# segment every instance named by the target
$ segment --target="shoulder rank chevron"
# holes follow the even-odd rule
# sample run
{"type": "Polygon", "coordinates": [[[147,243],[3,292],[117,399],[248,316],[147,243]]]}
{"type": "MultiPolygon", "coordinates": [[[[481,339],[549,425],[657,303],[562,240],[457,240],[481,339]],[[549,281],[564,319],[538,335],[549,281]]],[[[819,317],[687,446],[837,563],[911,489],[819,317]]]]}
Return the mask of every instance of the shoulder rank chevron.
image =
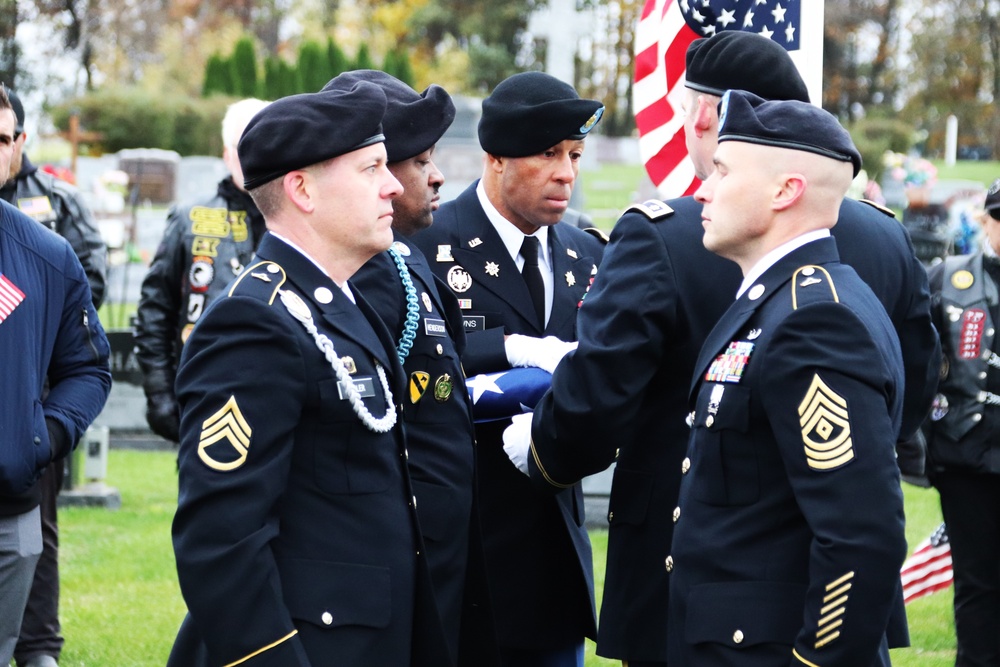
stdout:
{"type": "Polygon", "coordinates": [[[632,205],[625,211],[627,212],[635,210],[642,213],[652,221],[658,221],[667,217],[674,213],[673,209],[660,200],[651,199],[641,203],[632,205]]]}

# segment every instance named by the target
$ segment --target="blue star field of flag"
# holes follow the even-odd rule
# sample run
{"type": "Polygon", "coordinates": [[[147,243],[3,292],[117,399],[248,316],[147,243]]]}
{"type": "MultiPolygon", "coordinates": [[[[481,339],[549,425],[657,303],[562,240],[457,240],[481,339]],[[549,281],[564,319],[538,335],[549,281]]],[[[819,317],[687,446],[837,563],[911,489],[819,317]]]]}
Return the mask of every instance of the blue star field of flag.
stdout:
{"type": "Polygon", "coordinates": [[[532,411],[539,400],[551,385],[551,374],[539,368],[517,368],[507,371],[478,375],[468,378],[466,382],[470,398],[473,404],[473,414],[476,422],[484,422],[510,418],[516,415],[532,411]]]}
{"type": "Polygon", "coordinates": [[[758,33],[773,40],[790,52],[800,48],[799,36],[801,0],[679,0],[680,9],[688,26],[701,37],[709,37],[723,30],[740,30],[758,33]]]}

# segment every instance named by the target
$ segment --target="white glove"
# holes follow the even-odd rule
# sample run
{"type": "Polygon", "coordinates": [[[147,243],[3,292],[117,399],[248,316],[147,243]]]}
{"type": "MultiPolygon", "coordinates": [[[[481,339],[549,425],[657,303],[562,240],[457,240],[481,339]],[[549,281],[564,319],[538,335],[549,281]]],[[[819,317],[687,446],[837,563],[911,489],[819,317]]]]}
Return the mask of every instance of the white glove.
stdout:
{"type": "Polygon", "coordinates": [[[532,417],[532,412],[513,416],[511,425],[506,428],[503,433],[504,450],[517,469],[526,475],[528,474],[528,457],[530,449],[532,417]]]}
{"type": "Polygon", "coordinates": [[[553,336],[539,338],[516,334],[512,334],[505,340],[505,350],[508,361],[512,367],[537,367],[552,373],[564,355],[577,348],[578,342],[564,342],[553,336]]]}

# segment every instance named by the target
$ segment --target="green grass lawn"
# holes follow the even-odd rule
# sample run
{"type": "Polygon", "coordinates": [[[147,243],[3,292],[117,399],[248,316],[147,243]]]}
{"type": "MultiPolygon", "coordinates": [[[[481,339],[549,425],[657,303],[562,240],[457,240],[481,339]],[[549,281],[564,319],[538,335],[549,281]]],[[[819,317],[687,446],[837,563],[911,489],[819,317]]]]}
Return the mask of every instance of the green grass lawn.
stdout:
{"type": "MultiPolygon", "coordinates": [[[[115,511],[92,508],[67,508],[60,511],[62,586],[62,621],[66,644],[60,664],[65,667],[163,667],[185,609],[178,589],[169,532],[176,501],[175,455],[170,452],[147,452],[111,450],[107,481],[122,493],[122,509],[115,511]]],[[[913,647],[893,651],[893,664],[903,667],[949,667],[954,664],[954,634],[949,591],[915,601],[908,607],[913,647]]],[[[941,521],[936,492],[904,486],[908,519],[907,535],[911,548],[928,536],[941,521]]],[[[593,531],[595,575],[599,604],[605,566],[606,531],[593,531]]],[[[588,642],[586,667],[619,666],[618,662],[595,657],[593,643],[588,642]]]]}

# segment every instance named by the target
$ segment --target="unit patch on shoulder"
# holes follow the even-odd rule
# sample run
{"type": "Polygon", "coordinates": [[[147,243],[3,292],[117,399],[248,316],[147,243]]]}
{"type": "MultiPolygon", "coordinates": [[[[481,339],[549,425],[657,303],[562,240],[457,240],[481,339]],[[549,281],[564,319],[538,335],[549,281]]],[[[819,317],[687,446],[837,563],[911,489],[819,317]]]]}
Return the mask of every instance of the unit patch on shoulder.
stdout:
{"type": "Polygon", "coordinates": [[[808,466],[816,471],[828,471],[842,466],[854,459],[854,453],[847,401],[826,384],[817,373],[798,408],[805,454],[808,466]]]}
{"type": "Polygon", "coordinates": [[[222,408],[203,422],[198,449],[198,456],[205,465],[214,470],[225,472],[234,470],[242,466],[246,461],[252,433],[252,429],[243,416],[234,396],[231,396],[222,408]]]}
{"type": "Polygon", "coordinates": [[[892,210],[878,203],[871,200],[865,199],[860,199],[859,201],[870,206],[891,217],[895,218],[895,212],[892,210]]]}
{"type": "Polygon", "coordinates": [[[642,203],[631,205],[626,212],[635,210],[642,213],[652,221],[658,221],[667,217],[674,213],[673,209],[662,201],[654,199],[650,199],[642,203]]]}

